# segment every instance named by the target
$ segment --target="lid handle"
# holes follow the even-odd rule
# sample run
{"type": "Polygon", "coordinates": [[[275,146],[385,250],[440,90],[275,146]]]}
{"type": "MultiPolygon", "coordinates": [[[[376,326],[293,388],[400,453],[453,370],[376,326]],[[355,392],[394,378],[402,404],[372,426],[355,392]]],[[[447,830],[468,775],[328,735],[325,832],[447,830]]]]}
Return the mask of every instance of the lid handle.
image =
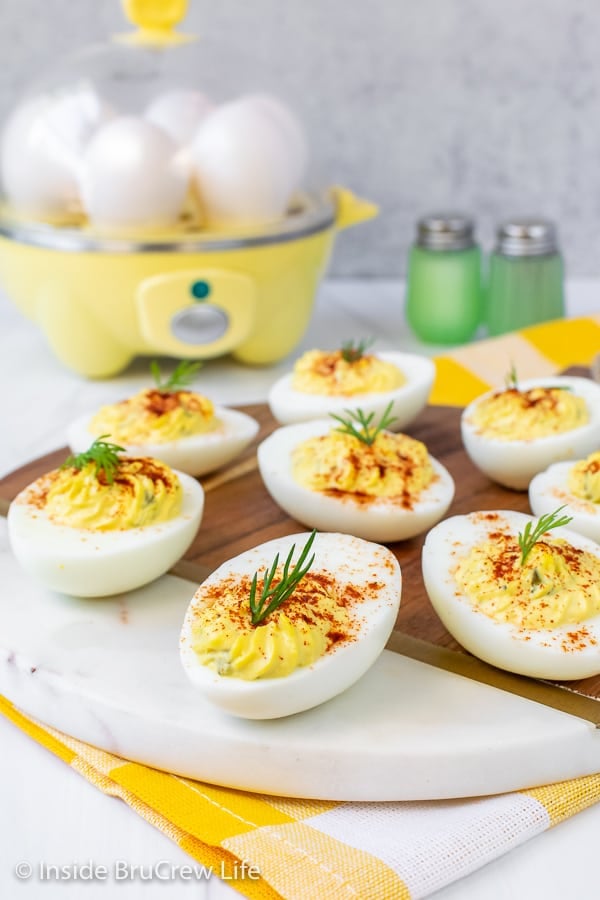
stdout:
{"type": "Polygon", "coordinates": [[[182,43],[194,39],[192,35],[185,35],[175,31],[175,26],[186,16],[188,5],[188,0],[121,0],[124,13],[131,23],[138,26],[138,30],[119,37],[127,43],[163,46],[182,43]]]}

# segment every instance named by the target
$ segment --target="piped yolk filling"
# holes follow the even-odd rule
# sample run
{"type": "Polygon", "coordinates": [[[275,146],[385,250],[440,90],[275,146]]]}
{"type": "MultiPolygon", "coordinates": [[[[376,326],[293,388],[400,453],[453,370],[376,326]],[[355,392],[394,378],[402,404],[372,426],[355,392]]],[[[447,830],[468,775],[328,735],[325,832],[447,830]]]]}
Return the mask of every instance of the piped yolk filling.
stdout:
{"type": "Polygon", "coordinates": [[[222,424],[214,417],[214,406],[207,397],[188,391],[163,392],[157,389],[147,389],[132,397],[115,404],[102,407],[90,422],[90,432],[95,435],[109,435],[112,442],[127,444],[164,443],[216,430],[222,424]]]}
{"type": "Polygon", "coordinates": [[[569,489],[574,496],[595,503],[600,503],[600,450],[591,454],[585,459],[574,465],[569,472],[568,481],[568,485],[569,489]]]}
{"type": "Polygon", "coordinates": [[[529,440],[566,432],[586,424],[589,420],[589,413],[584,399],[575,395],[572,391],[553,387],[537,387],[523,391],[513,388],[498,392],[487,397],[476,405],[470,420],[482,436],[502,440],[529,440]]]}
{"type": "Polygon", "coordinates": [[[326,352],[314,350],[307,352],[295,362],[292,383],[293,390],[310,394],[351,396],[364,393],[381,393],[396,389],[406,383],[406,377],[395,365],[374,355],[366,354],[353,361],[348,361],[343,358],[342,351],[326,352]]]}
{"type": "Polygon", "coordinates": [[[71,467],[51,472],[34,482],[22,501],[44,510],[51,521],[59,525],[96,531],[114,531],[148,526],[168,521],[180,514],[184,494],[179,479],[169,467],[159,461],[148,458],[122,458],[110,484],[102,470],[97,475],[95,463],[89,463],[80,470],[71,467]]]}
{"type": "Polygon", "coordinates": [[[516,537],[501,532],[491,535],[489,540],[475,545],[459,563],[453,575],[462,594],[468,598],[476,609],[497,622],[505,622],[524,629],[545,630],[564,625],[579,624],[600,613],[600,559],[587,551],[574,547],[565,540],[547,538],[536,543],[521,566],[521,548],[516,537]]]}
{"type": "Polygon", "coordinates": [[[384,498],[396,501],[407,509],[411,509],[422,493],[434,480],[434,471],[425,445],[407,435],[380,432],[370,446],[351,435],[333,430],[327,434],[312,438],[299,444],[292,453],[292,475],[297,482],[313,491],[338,494],[342,493],[369,499],[384,498]]]}
{"type": "MultiPolygon", "coordinates": [[[[250,578],[233,576],[204,590],[202,605],[198,609],[192,632],[192,645],[200,663],[224,676],[250,680],[285,677],[297,669],[308,666],[340,644],[356,639],[357,623],[353,610],[360,598],[357,589],[349,584],[342,588],[333,577],[323,573],[307,573],[289,598],[257,626],[252,625],[249,604],[250,578]]],[[[263,587],[259,579],[258,592],[263,587]]]]}

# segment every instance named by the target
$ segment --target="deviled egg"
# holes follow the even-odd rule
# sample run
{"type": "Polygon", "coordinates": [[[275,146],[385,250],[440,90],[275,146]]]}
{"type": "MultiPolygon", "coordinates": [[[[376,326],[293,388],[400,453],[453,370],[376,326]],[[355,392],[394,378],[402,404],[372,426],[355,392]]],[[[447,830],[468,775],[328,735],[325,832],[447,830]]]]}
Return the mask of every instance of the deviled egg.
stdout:
{"type": "Polygon", "coordinates": [[[258,449],[258,465],[264,483],[275,502],[294,518],[307,525],[328,531],[343,531],[368,540],[388,542],[407,539],[425,531],[444,516],[454,497],[454,482],[447,470],[429,454],[423,443],[408,436],[388,431],[391,404],[376,424],[373,412],[368,415],[359,409],[335,420],[320,420],[281,427],[261,443],[258,449]]]}
{"type": "Polygon", "coordinates": [[[427,403],[435,375],[435,364],[428,358],[412,354],[395,352],[367,353],[368,341],[349,341],[338,350],[332,351],[311,350],[302,355],[295,363],[293,372],[276,381],[269,393],[268,400],[272,414],[280,424],[286,425],[325,417],[332,413],[340,413],[347,409],[360,407],[364,412],[381,415],[391,401],[394,420],[393,429],[399,430],[415,418],[427,403]]]}
{"type": "Polygon", "coordinates": [[[182,556],[194,539],[202,518],[204,499],[203,489],[194,479],[154,459],[119,456],[121,447],[97,439],[86,452],[67,459],[61,468],[49,472],[25,488],[10,505],[8,516],[8,532],[11,548],[22,567],[51,590],[83,597],[99,597],[135,589],[162,575],[182,556]]]}
{"type": "Polygon", "coordinates": [[[549,513],[559,505],[564,505],[566,511],[572,518],[570,527],[600,544],[600,451],[596,451],[584,459],[573,462],[556,463],[534,477],[529,486],[529,501],[533,513],[538,516],[549,513]]]}
{"type": "Polygon", "coordinates": [[[92,438],[103,435],[118,443],[128,454],[150,456],[161,460],[174,468],[193,476],[200,476],[226,465],[249,445],[260,429],[257,421],[245,413],[215,405],[206,397],[190,390],[187,386],[199,364],[180,363],[170,378],[163,382],[157,366],[153,364],[156,385],[118,403],[102,407],[97,413],[80,417],[68,428],[68,441],[72,451],[78,453],[88,446],[92,438]]]}
{"type": "Polygon", "coordinates": [[[476,466],[493,480],[509,488],[525,490],[534,476],[556,461],[581,457],[595,450],[600,444],[600,386],[585,378],[557,376],[511,383],[506,389],[488,392],[475,400],[464,410],[461,421],[462,439],[467,453],[476,466]]]}
{"type": "Polygon", "coordinates": [[[563,525],[570,522],[560,509],[538,521],[528,515],[504,510],[473,513],[449,518],[434,527],[427,536],[423,550],[422,564],[425,587],[436,612],[450,633],[471,653],[496,666],[527,676],[565,680],[583,678],[600,673],[600,546],[563,525]]]}
{"type": "Polygon", "coordinates": [[[181,660],[188,676],[212,703],[235,715],[251,719],[271,719],[293,714],[325,702],[350,687],[365,673],[381,653],[394,626],[401,596],[401,575],[399,563],[389,549],[345,534],[313,534],[291,535],[264,543],[224,563],[200,586],[187,610],[180,639],[181,660]]]}

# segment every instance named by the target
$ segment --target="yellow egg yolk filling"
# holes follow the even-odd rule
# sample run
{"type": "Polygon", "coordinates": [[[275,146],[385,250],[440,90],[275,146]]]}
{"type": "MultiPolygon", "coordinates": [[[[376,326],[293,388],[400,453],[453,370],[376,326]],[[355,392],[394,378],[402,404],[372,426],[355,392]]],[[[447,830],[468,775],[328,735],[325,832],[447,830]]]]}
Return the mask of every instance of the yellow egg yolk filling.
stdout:
{"type": "MultiPolygon", "coordinates": [[[[262,622],[256,626],[252,624],[249,604],[250,578],[231,577],[204,590],[202,606],[198,608],[192,631],[192,646],[200,662],[223,676],[252,680],[285,677],[301,667],[309,666],[341,642],[355,639],[357,627],[351,608],[360,599],[357,589],[348,584],[342,589],[333,577],[323,573],[307,573],[291,596],[262,622]]],[[[263,587],[259,578],[258,591],[263,587]]]]}
{"type": "Polygon", "coordinates": [[[89,428],[95,436],[108,435],[113,442],[133,445],[147,443],[164,443],[215,430],[220,426],[219,420],[215,418],[213,404],[209,399],[201,395],[185,390],[170,392],[161,391],[157,389],[147,389],[132,397],[115,404],[103,406],[92,419],[89,428]]]}
{"type": "Polygon", "coordinates": [[[299,484],[314,491],[339,494],[345,493],[364,498],[386,498],[394,501],[409,509],[434,479],[434,472],[425,444],[408,436],[382,431],[377,434],[373,443],[368,445],[353,436],[333,429],[329,434],[308,439],[297,446],[292,453],[292,476],[299,484]]]}
{"type": "Polygon", "coordinates": [[[375,392],[380,393],[394,390],[407,382],[405,376],[395,365],[376,356],[367,354],[353,361],[344,360],[341,350],[330,352],[313,350],[307,352],[295,362],[292,383],[293,389],[303,393],[325,395],[339,395],[350,396],[358,394],[375,392]]]}
{"type": "Polygon", "coordinates": [[[506,441],[535,439],[570,431],[589,422],[589,413],[584,399],[575,395],[572,391],[555,387],[538,387],[522,391],[516,388],[511,388],[491,395],[477,404],[470,420],[482,436],[506,441]]]}
{"type": "Polygon", "coordinates": [[[23,501],[45,510],[50,519],[56,524],[95,531],[115,531],[147,526],[169,521],[180,513],[183,499],[183,491],[178,477],[167,465],[149,458],[122,458],[110,484],[102,469],[97,476],[95,463],[89,463],[79,470],[69,467],[49,473],[33,483],[23,501]]]}
{"type": "Polygon", "coordinates": [[[600,503],[600,450],[591,454],[585,459],[574,465],[569,472],[568,481],[568,487],[572,494],[577,497],[595,503],[600,503]]]}
{"type": "Polygon", "coordinates": [[[600,613],[600,559],[587,551],[576,548],[564,540],[547,538],[536,543],[521,566],[521,550],[516,537],[499,532],[489,540],[476,545],[458,564],[454,576],[461,591],[479,611],[498,622],[509,623],[519,628],[534,630],[547,630],[563,625],[579,624],[600,613]]]}

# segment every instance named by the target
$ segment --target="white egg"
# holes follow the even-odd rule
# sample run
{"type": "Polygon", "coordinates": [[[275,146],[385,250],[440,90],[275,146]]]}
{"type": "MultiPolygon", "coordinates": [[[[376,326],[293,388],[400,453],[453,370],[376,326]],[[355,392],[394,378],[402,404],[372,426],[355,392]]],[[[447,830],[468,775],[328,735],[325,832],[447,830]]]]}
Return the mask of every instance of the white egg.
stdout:
{"type": "MultiPolygon", "coordinates": [[[[208,223],[217,226],[256,225],[276,220],[284,215],[292,195],[299,185],[302,175],[304,152],[290,137],[290,131],[263,101],[257,103],[250,97],[222,105],[202,121],[192,146],[191,153],[195,182],[208,223]]],[[[302,133],[298,124],[298,134],[302,133]]]]}
{"type": "Polygon", "coordinates": [[[399,563],[388,549],[345,534],[316,534],[313,549],[316,558],[310,572],[333,575],[342,592],[348,584],[355,598],[352,609],[358,630],[351,639],[339,641],[312,664],[298,668],[283,677],[264,677],[251,681],[223,675],[201,664],[193,648],[193,633],[198,616],[218,586],[233,578],[252,577],[255,572],[261,573],[271,565],[276,554],[284,561],[292,546],[296,546],[295,561],[309,534],[297,534],[267,542],[224,563],[200,586],[186,613],[180,640],[181,657],[186,673],[194,685],[203,692],[208,700],[234,715],[251,719],[268,719],[290,715],[321,704],[347,689],[362,676],[380,655],[394,626],[400,602],[401,576],[399,563]]]}
{"type": "Polygon", "coordinates": [[[519,389],[526,390],[535,387],[562,387],[585,400],[589,415],[589,422],[583,426],[545,437],[531,438],[524,434],[520,440],[505,440],[487,436],[479,430],[471,419],[480,402],[496,392],[491,391],[477,398],[464,410],[461,420],[461,432],[465,450],[475,465],[493,480],[507,487],[524,491],[533,477],[554,462],[585,456],[600,446],[600,386],[586,378],[559,376],[527,380],[519,383],[519,389]]]}
{"type": "MultiPolygon", "coordinates": [[[[473,513],[449,518],[434,527],[427,536],[423,550],[422,563],[424,583],[431,602],[446,628],[463,647],[476,656],[496,666],[516,673],[533,677],[566,680],[583,678],[600,673],[600,615],[596,615],[580,624],[562,625],[549,629],[534,629],[496,620],[477,609],[462,592],[454,576],[456,567],[474,545],[484,542],[499,532],[507,532],[515,536],[524,529],[528,522],[536,522],[531,516],[511,511],[502,510],[473,513]]],[[[551,531],[552,536],[565,539],[575,547],[600,557],[600,546],[566,527],[551,531]]],[[[502,583],[498,583],[498,599],[502,605],[502,583]]]]}
{"type": "Polygon", "coordinates": [[[308,147],[305,131],[297,118],[290,109],[274,96],[266,94],[257,94],[244,97],[244,102],[262,112],[281,129],[285,136],[287,142],[294,181],[299,185],[306,169],[308,158],[308,147]]]}
{"type": "Polygon", "coordinates": [[[380,352],[373,355],[396,366],[404,375],[406,382],[394,390],[379,392],[368,392],[350,395],[332,395],[312,394],[296,390],[293,386],[294,374],[290,373],[277,380],[269,391],[268,402],[274,418],[283,425],[292,424],[325,417],[332,413],[340,414],[345,411],[359,408],[367,414],[373,412],[379,418],[389,404],[393,404],[390,414],[396,418],[390,425],[390,430],[398,431],[412,421],[426,405],[435,378],[435,366],[431,359],[414,354],[394,352],[380,352]]]}
{"type": "Polygon", "coordinates": [[[189,185],[189,170],[184,151],[158,126],[141,118],[128,116],[116,118],[97,131],[84,153],[81,182],[84,208],[94,225],[117,228],[166,226],[175,223],[182,212],[189,185]]]}
{"type": "MultiPolygon", "coordinates": [[[[218,469],[227,464],[242,452],[251,442],[259,431],[259,423],[249,415],[226,407],[214,406],[214,415],[220,424],[212,431],[190,436],[167,442],[149,442],[137,444],[118,442],[124,449],[127,454],[135,456],[149,456],[160,460],[175,469],[196,477],[218,469]]],[[[100,436],[100,432],[89,430],[93,415],[86,414],[73,422],[67,429],[67,441],[73,453],[85,452],[93,439],[100,436]]]]}
{"type": "Polygon", "coordinates": [[[171,520],[147,526],[120,530],[98,531],[55,524],[43,509],[27,501],[28,489],[20,493],[10,506],[8,516],[8,530],[10,545],[20,565],[31,575],[51,590],[83,597],[101,597],[135,589],[162,575],[176,563],[192,543],[202,519],[204,494],[198,482],[183,473],[177,472],[183,489],[183,502],[180,514],[171,520]]]}
{"type": "Polygon", "coordinates": [[[435,479],[409,507],[392,498],[367,498],[350,494],[331,495],[303,486],[296,481],[292,473],[292,453],[301,442],[330,432],[336,424],[326,420],[315,421],[287,426],[277,430],[260,444],[257,451],[259,468],[265,486],[276,503],[289,515],[306,525],[326,531],[343,531],[368,540],[391,542],[407,539],[425,531],[444,516],[454,497],[454,482],[448,471],[436,460],[430,457],[435,479]]]}
{"type": "Polygon", "coordinates": [[[569,473],[578,460],[566,462],[556,463],[534,477],[529,486],[529,500],[532,511],[537,516],[551,513],[560,506],[565,506],[564,514],[572,517],[569,528],[590,538],[600,544],[600,504],[575,496],[569,486],[569,473]]]}
{"type": "Polygon", "coordinates": [[[0,154],[2,178],[7,197],[20,212],[37,216],[53,218],[80,211],[79,177],[84,149],[95,131],[112,117],[113,111],[89,85],[83,84],[57,96],[44,95],[32,97],[16,108],[7,122],[2,137],[0,154]]]}
{"type": "Polygon", "coordinates": [[[162,93],[150,103],[145,112],[144,117],[161,128],[179,145],[188,144],[192,139],[201,122],[213,108],[213,104],[202,92],[193,90],[176,89],[162,93]]]}

